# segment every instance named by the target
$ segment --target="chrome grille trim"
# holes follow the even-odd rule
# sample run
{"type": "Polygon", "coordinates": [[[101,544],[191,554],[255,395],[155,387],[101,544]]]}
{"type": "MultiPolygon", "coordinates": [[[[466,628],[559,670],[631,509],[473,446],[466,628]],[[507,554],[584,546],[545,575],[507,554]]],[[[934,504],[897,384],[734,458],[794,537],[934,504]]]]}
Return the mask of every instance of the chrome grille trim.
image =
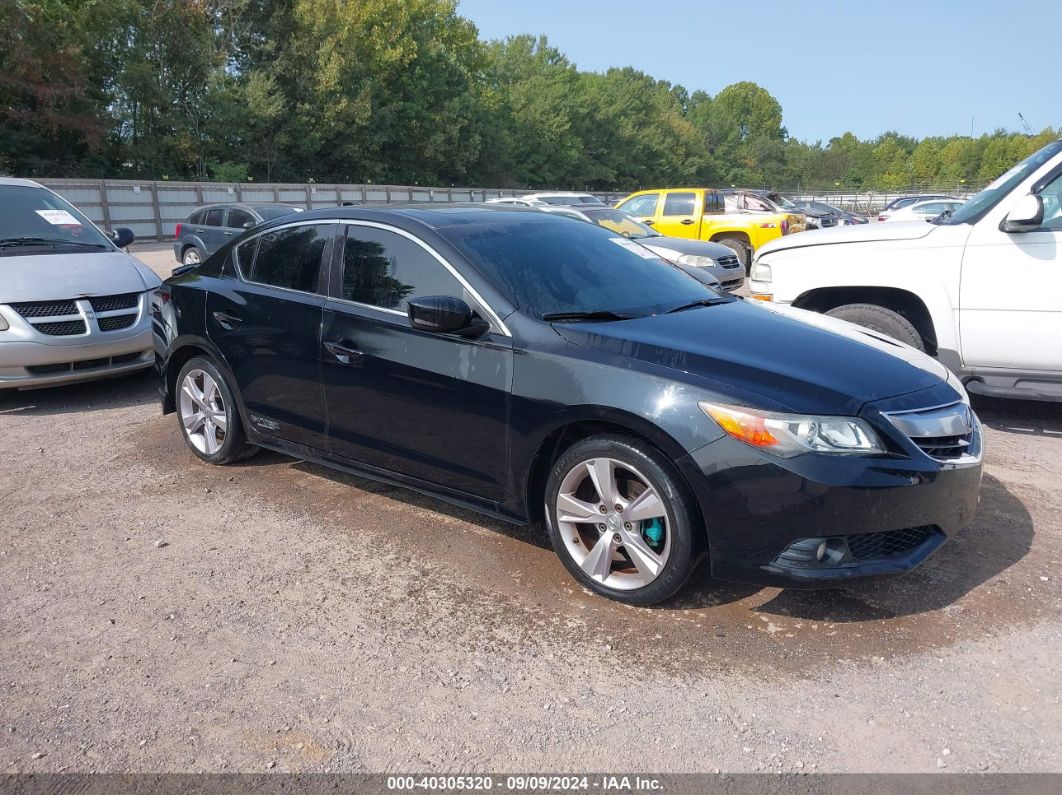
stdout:
{"type": "Polygon", "coordinates": [[[961,400],[952,403],[920,409],[887,413],[882,415],[931,459],[947,464],[970,464],[980,462],[982,454],[979,421],[969,405],[961,400]]]}

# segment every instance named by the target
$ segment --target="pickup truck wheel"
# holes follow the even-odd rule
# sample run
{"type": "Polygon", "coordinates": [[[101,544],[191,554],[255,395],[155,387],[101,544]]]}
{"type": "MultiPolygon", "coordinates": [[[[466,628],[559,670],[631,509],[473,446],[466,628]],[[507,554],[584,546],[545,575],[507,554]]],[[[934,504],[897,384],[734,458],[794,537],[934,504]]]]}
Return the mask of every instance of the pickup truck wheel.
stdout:
{"type": "Polygon", "coordinates": [[[838,307],[827,312],[828,316],[838,318],[865,327],[893,338],[925,353],[925,346],[921,336],[911,322],[894,311],[877,305],[867,304],[851,304],[838,307]]]}
{"type": "Polygon", "coordinates": [[[744,266],[747,273],[751,263],[751,250],[749,244],[739,238],[729,237],[721,237],[714,241],[730,248],[734,251],[738,258],[740,263],[744,266]]]}

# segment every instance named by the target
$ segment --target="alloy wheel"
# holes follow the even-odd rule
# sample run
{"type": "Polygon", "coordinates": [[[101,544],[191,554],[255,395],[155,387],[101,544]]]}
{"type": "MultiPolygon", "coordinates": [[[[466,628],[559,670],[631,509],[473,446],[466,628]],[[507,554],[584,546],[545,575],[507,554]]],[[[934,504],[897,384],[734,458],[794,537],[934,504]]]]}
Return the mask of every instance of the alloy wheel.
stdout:
{"type": "Polygon", "coordinates": [[[567,551],[586,575],[608,588],[619,590],[630,590],[647,586],[662,573],[671,551],[671,534],[665,503],[646,477],[629,464],[612,458],[600,457],[581,462],[572,468],[562,480],[556,500],[556,522],[567,551]]]}
{"type": "Polygon", "coordinates": [[[190,248],[183,254],[183,264],[188,265],[197,265],[201,263],[201,258],[198,250],[194,248],[190,248]]]}
{"type": "Polygon", "coordinates": [[[218,452],[224,443],[227,430],[227,417],[225,403],[219,386],[210,374],[200,369],[191,369],[186,375],[181,386],[180,397],[180,414],[182,425],[190,442],[197,450],[206,455],[212,455],[218,452]]]}

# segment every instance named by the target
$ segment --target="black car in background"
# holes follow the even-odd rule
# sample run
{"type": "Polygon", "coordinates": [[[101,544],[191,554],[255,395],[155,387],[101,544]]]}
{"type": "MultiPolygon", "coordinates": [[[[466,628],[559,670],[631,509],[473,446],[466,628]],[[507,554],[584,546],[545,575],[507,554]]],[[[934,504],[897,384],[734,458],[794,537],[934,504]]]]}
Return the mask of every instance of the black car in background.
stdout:
{"type": "Polygon", "coordinates": [[[853,577],[899,573],[920,563],[974,515],[981,475],[981,434],[961,384],[937,361],[875,333],[824,316],[735,298],[709,289],[616,232],[534,210],[482,206],[337,208],[281,218],[247,232],[196,267],[178,268],[152,302],[156,360],[164,412],[176,412],[180,430],[196,457],[215,464],[237,461],[261,446],[410,488],[519,524],[544,519],[552,545],[568,570],[585,588],[635,605],[657,603],[677,592],[704,556],[718,578],[788,586],[832,585],[853,577]]]}
{"type": "Polygon", "coordinates": [[[836,225],[857,225],[869,223],[869,221],[866,217],[846,211],[832,205],[813,200],[794,200],[793,203],[798,207],[805,211],[814,211],[821,214],[832,216],[836,221],[836,225]]]}
{"type": "Polygon", "coordinates": [[[175,232],[174,252],[176,260],[186,265],[195,265],[241,233],[262,223],[296,212],[302,212],[303,208],[291,205],[258,203],[254,204],[235,203],[209,205],[197,209],[182,223],[177,224],[175,232]]]}

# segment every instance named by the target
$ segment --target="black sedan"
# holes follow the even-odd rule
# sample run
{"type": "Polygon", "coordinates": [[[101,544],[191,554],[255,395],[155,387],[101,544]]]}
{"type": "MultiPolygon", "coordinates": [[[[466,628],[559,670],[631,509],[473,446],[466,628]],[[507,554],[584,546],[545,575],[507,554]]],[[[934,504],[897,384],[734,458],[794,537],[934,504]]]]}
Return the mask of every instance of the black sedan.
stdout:
{"type": "Polygon", "coordinates": [[[779,585],[828,585],[851,577],[899,573],[920,563],[974,515],[981,474],[981,432],[961,386],[938,362],[872,332],[822,316],[760,305],[708,289],[637,243],[603,228],[516,207],[453,206],[317,210],[263,224],[163,283],[152,308],[163,411],[177,413],[181,432],[195,456],[217,465],[237,461],[262,446],[414,489],[520,524],[543,519],[555,551],[577,581],[594,591],[635,605],[657,603],[677,592],[704,556],[718,578],[779,585]]]}

